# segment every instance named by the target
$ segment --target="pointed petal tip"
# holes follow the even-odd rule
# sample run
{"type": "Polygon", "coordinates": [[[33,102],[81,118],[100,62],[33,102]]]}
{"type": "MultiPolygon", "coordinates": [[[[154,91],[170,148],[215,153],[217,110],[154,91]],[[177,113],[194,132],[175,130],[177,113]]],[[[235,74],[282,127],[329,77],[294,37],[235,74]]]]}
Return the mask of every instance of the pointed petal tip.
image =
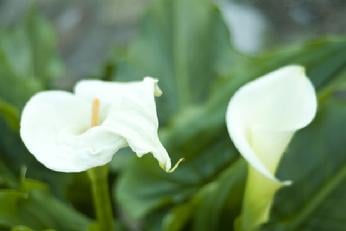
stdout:
{"type": "Polygon", "coordinates": [[[163,93],[159,86],[158,85],[159,80],[155,78],[149,76],[145,76],[144,79],[144,81],[148,81],[154,84],[154,96],[156,97],[160,97],[163,93]]]}
{"type": "Polygon", "coordinates": [[[282,181],[279,179],[274,175],[267,172],[263,172],[259,171],[256,169],[254,170],[257,171],[262,175],[268,179],[278,184],[279,187],[284,187],[289,186],[293,184],[293,181],[289,180],[284,180],[282,181]]]}
{"type": "Polygon", "coordinates": [[[180,158],[171,169],[169,166],[168,168],[163,165],[165,164],[160,163],[160,167],[166,171],[167,173],[171,173],[175,171],[181,163],[185,160],[184,158],[180,158]]]}

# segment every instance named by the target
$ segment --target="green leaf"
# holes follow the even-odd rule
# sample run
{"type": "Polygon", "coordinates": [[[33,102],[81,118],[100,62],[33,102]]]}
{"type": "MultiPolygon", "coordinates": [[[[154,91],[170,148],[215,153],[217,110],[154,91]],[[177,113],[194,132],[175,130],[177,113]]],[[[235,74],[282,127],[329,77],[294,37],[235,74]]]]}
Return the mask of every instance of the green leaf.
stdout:
{"type": "Polygon", "coordinates": [[[346,222],[342,209],[346,202],[345,194],[346,190],[346,158],[345,154],[346,126],[345,120],[346,114],[346,100],[340,100],[335,95],[331,95],[328,100],[321,104],[318,115],[314,122],[309,127],[298,134],[294,139],[287,153],[284,158],[280,172],[283,177],[293,179],[295,183],[281,192],[278,196],[273,209],[273,218],[271,222],[265,230],[344,230],[346,222]],[[284,203],[289,201],[294,201],[294,203],[284,203]]]}
{"type": "Polygon", "coordinates": [[[181,202],[198,191],[198,188],[212,180],[213,174],[217,174],[217,169],[226,167],[228,162],[235,158],[235,151],[228,141],[221,140],[218,144],[214,144],[211,148],[199,153],[198,158],[187,159],[180,167],[177,171],[171,174],[163,173],[152,157],[144,157],[138,161],[133,161],[129,168],[131,171],[126,170],[118,185],[116,195],[118,200],[125,210],[128,216],[136,218],[141,217],[150,211],[156,208],[168,205],[176,204],[181,202]],[[138,181],[138,176],[142,176],[140,181],[138,181]],[[216,157],[215,153],[220,153],[216,157]],[[152,188],[150,185],[156,185],[152,188]]]}
{"type": "Polygon", "coordinates": [[[31,96],[36,92],[45,88],[51,85],[53,80],[62,73],[62,64],[57,54],[55,34],[50,24],[42,18],[35,7],[32,7],[22,21],[13,27],[0,29],[0,99],[4,100],[16,106],[20,109],[28,99],[31,96]]]}
{"type": "Polygon", "coordinates": [[[61,183],[67,178],[61,174],[53,173],[45,168],[34,159],[25,148],[19,136],[19,113],[26,102],[31,96],[37,92],[45,89],[61,71],[61,64],[57,55],[55,35],[50,24],[41,16],[36,8],[32,6],[22,21],[10,27],[0,29],[0,132],[0,153],[2,154],[0,162],[7,166],[13,172],[18,172],[22,166],[27,166],[29,176],[47,181],[52,185],[55,192],[59,190],[58,194],[62,194],[61,189],[64,184],[57,184],[58,180],[61,183]]]}
{"type": "Polygon", "coordinates": [[[21,109],[24,105],[24,104],[28,99],[31,96],[36,92],[42,89],[41,84],[32,78],[28,75],[29,76],[17,76],[14,71],[9,65],[6,59],[6,56],[3,51],[0,47],[0,99],[9,103],[15,105],[16,108],[21,109]]]}
{"type": "Polygon", "coordinates": [[[25,226],[19,225],[21,226],[18,226],[12,227],[11,231],[33,231],[33,230],[25,226]]]}
{"type": "MultiPolygon", "coordinates": [[[[169,175],[160,172],[154,164],[149,164],[142,160],[133,160],[133,164],[125,170],[118,185],[117,198],[126,213],[136,219],[153,217],[159,213],[167,215],[170,225],[165,228],[173,226],[172,230],[186,227],[190,230],[200,230],[205,227],[209,230],[222,230],[222,224],[231,229],[234,219],[239,215],[231,212],[224,207],[216,213],[220,215],[216,217],[195,214],[207,214],[211,207],[210,199],[204,199],[198,207],[201,211],[197,212],[194,208],[194,198],[202,193],[208,185],[218,182],[218,176],[226,171],[228,167],[239,158],[233,146],[225,129],[224,115],[228,101],[233,93],[243,84],[259,76],[284,65],[295,63],[304,65],[310,78],[320,93],[321,102],[329,103],[329,96],[335,94],[331,87],[342,78],[346,61],[346,39],[329,39],[317,40],[300,45],[300,44],[261,55],[233,70],[228,78],[219,79],[214,83],[218,88],[211,95],[208,101],[204,105],[191,107],[177,114],[173,121],[161,131],[162,139],[174,160],[183,157],[187,160],[173,174],[169,175]],[[224,224],[224,217],[228,218],[224,224]],[[183,213],[177,216],[178,212],[183,213]]],[[[317,153],[300,150],[296,157],[305,156],[305,161],[295,159],[295,161],[305,165],[310,164],[313,168],[315,163],[308,159],[317,153]]],[[[299,170],[307,167],[297,168],[284,162],[281,167],[292,170],[283,177],[289,179],[299,170]]],[[[312,145],[316,145],[318,130],[310,134],[309,141],[312,145]]],[[[242,198],[238,193],[234,198],[233,208],[239,208],[242,198]]],[[[314,192],[314,184],[303,178],[304,186],[314,192]]],[[[230,194],[239,190],[239,182],[227,189],[230,194]]],[[[319,154],[322,161],[328,154],[328,149],[324,147],[319,154]]],[[[345,164],[345,160],[333,159],[334,164],[345,164]]],[[[238,174],[234,174],[228,177],[231,183],[236,178],[238,174]]],[[[220,204],[227,204],[230,198],[224,197],[220,204]]],[[[300,188],[291,187],[291,190],[295,190],[295,194],[300,193],[300,188]]],[[[319,140],[319,144],[326,147],[324,140],[319,140]]],[[[307,203],[303,200],[294,204],[301,205],[307,203]]],[[[151,227],[152,223],[144,222],[144,226],[151,227]]],[[[315,177],[315,181],[322,182],[322,178],[315,177]]],[[[332,109],[319,110],[319,114],[332,109]]],[[[340,134],[334,136],[344,140],[340,134]]],[[[288,203],[282,202],[277,206],[288,203]]],[[[306,145],[307,141],[300,141],[306,145]]],[[[298,137],[292,144],[301,138],[298,137]]],[[[320,124],[317,129],[322,129],[320,124]]],[[[288,201],[294,201],[294,197],[288,201]]],[[[331,131],[338,128],[334,127],[331,131]]]]}
{"type": "Polygon", "coordinates": [[[243,193],[244,181],[246,173],[245,168],[246,162],[240,159],[234,163],[233,163],[211,182],[205,185],[194,195],[192,199],[185,203],[178,205],[170,212],[166,216],[163,224],[164,230],[171,231],[176,231],[181,230],[187,224],[188,218],[192,219],[192,223],[190,225],[192,230],[211,230],[232,229],[233,225],[229,218],[235,216],[240,210],[239,204],[236,198],[240,198],[243,193]]]}
{"type": "Polygon", "coordinates": [[[47,189],[47,186],[37,181],[25,179],[19,189],[8,189],[0,190],[0,225],[7,227],[22,225],[32,228],[36,230],[49,229],[72,231],[86,230],[89,224],[88,219],[51,196],[47,189]]]}
{"type": "Polygon", "coordinates": [[[62,64],[57,54],[56,45],[56,35],[50,24],[40,15],[36,6],[31,6],[26,15],[20,23],[13,28],[6,28],[1,31],[0,36],[0,46],[3,53],[3,60],[16,77],[26,80],[28,79],[35,80],[42,86],[50,86],[53,80],[62,73],[62,64]]]}
{"type": "Polygon", "coordinates": [[[199,104],[207,99],[214,79],[227,73],[232,62],[233,57],[227,54],[233,54],[229,40],[228,32],[222,20],[220,13],[212,1],[206,0],[154,0],[150,9],[143,19],[139,36],[130,46],[126,55],[117,67],[117,79],[124,80],[141,79],[148,74],[161,80],[159,84],[165,94],[158,100],[161,121],[165,122],[177,112],[185,109],[192,105],[199,104]]]}
{"type": "Polygon", "coordinates": [[[19,113],[17,109],[12,105],[0,99],[0,118],[2,118],[10,128],[11,129],[17,131],[19,130],[19,113]]]}

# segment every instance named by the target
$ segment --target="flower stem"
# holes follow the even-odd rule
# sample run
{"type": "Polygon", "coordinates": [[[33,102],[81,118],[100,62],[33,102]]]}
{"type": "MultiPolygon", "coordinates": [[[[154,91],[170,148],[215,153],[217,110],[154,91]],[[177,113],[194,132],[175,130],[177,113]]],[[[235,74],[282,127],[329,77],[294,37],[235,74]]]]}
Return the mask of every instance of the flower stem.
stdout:
{"type": "Polygon", "coordinates": [[[114,226],[113,215],[109,191],[108,178],[107,180],[108,172],[108,166],[104,166],[96,167],[88,170],[88,174],[91,181],[93,200],[94,204],[94,208],[96,211],[97,226],[99,231],[114,231],[114,226]]]}
{"type": "Polygon", "coordinates": [[[261,225],[266,222],[267,222],[270,216],[270,211],[273,200],[276,193],[283,185],[267,178],[252,167],[250,165],[248,168],[248,173],[243,202],[241,215],[236,219],[235,224],[235,231],[254,231],[259,230],[261,225]]]}
{"type": "MultiPolygon", "coordinates": [[[[88,170],[88,174],[91,181],[92,192],[94,205],[94,209],[96,210],[97,226],[97,230],[102,231],[114,231],[114,227],[113,216],[110,197],[109,192],[108,177],[108,165],[100,166],[88,170]]],[[[91,126],[94,127],[99,124],[100,110],[100,101],[97,97],[92,101],[91,122],[91,126]]]]}

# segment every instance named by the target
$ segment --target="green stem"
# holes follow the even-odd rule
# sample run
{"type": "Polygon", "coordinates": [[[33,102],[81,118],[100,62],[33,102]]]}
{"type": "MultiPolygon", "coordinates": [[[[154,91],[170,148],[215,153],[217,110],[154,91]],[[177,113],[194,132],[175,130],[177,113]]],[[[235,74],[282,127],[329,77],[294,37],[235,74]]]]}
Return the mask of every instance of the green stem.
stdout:
{"type": "Polygon", "coordinates": [[[235,222],[235,231],[254,231],[259,230],[259,227],[269,219],[271,206],[276,193],[282,186],[280,183],[272,181],[264,176],[256,170],[250,166],[248,168],[248,173],[243,202],[241,214],[235,222]]]}
{"type": "Polygon", "coordinates": [[[88,174],[91,181],[92,192],[93,196],[94,208],[96,211],[96,215],[98,226],[98,231],[114,231],[114,226],[113,215],[109,191],[108,178],[107,180],[108,174],[108,166],[104,166],[96,167],[88,170],[88,174]]]}

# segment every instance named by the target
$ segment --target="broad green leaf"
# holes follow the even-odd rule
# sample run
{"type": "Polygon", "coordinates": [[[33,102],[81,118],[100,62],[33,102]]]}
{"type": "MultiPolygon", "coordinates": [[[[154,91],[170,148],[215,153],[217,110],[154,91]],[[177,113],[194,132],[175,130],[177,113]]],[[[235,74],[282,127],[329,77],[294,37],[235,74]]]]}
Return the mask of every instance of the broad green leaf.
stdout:
{"type": "Polygon", "coordinates": [[[11,231],[33,231],[33,230],[25,226],[19,225],[21,226],[16,226],[11,228],[11,231]]]}
{"type": "Polygon", "coordinates": [[[55,199],[47,190],[47,186],[37,181],[26,179],[20,184],[20,188],[16,189],[6,189],[0,190],[0,225],[6,227],[13,227],[23,225],[31,228],[37,230],[50,229],[72,231],[86,230],[89,223],[88,219],[78,213],[68,206],[55,199]]]}
{"type": "Polygon", "coordinates": [[[284,159],[280,173],[285,177],[289,177],[294,180],[294,184],[281,192],[278,196],[273,209],[273,217],[271,222],[265,230],[343,230],[346,224],[346,220],[342,209],[346,202],[345,194],[346,190],[346,157],[345,153],[346,127],[345,119],[346,115],[346,99],[338,99],[336,95],[331,95],[328,100],[323,102],[320,106],[320,110],[316,119],[311,126],[299,133],[294,139],[284,159]],[[284,203],[289,201],[294,201],[294,203],[284,203]]]}
{"type": "MultiPolygon", "coordinates": [[[[171,221],[178,227],[188,227],[193,230],[199,230],[203,227],[208,227],[209,230],[222,230],[221,224],[223,218],[229,214],[225,227],[232,227],[233,221],[239,214],[231,213],[224,208],[219,211],[220,216],[212,219],[208,216],[204,219],[196,218],[197,214],[207,213],[210,208],[207,200],[199,206],[203,211],[196,213],[193,202],[195,195],[202,192],[206,185],[217,182],[217,176],[225,171],[238,157],[225,130],[224,115],[228,101],[232,94],[244,83],[283,65],[295,63],[306,66],[308,75],[322,95],[335,82],[340,81],[340,75],[344,70],[346,63],[346,40],[333,38],[309,42],[302,45],[292,46],[261,55],[233,70],[228,78],[218,79],[214,86],[219,86],[213,92],[210,98],[204,105],[192,107],[179,113],[169,125],[162,130],[162,137],[173,158],[185,157],[186,161],[172,175],[167,175],[155,170],[154,165],[143,164],[143,160],[134,160],[134,164],[125,170],[118,186],[117,195],[118,200],[125,212],[135,218],[151,217],[159,212],[169,214],[169,208],[174,212],[167,217],[174,216],[176,210],[184,213],[171,221]],[[137,179],[141,179],[140,184],[137,179]]],[[[242,199],[239,195],[234,199],[234,208],[239,208],[242,199]]],[[[284,160],[282,166],[297,172],[298,169],[286,164],[284,160]]],[[[229,192],[240,190],[239,187],[229,187],[229,192]]],[[[287,179],[293,179],[288,172],[283,178],[287,179]]],[[[225,197],[223,203],[227,203],[230,198],[225,197]]],[[[310,187],[309,182],[304,181],[306,187],[310,187]]],[[[328,102],[328,96],[322,102],[328,102]]],[[[310,136],[312,144],[315,138],[310,136]]],[[[326,145],[323,141],[319,141],[321,145],[326,145]]],[[[341,160],[334,160],[337,164],[341,160]]],[[[307,152],[303,154],[299,154],[308,156],[307,152]]],[[[229,181],[233,180],[231,175],[229,181]]]]}
{"type": "Polygon", "coordinates": [[[190,225],[190,229],[195,230],[211,230],[232,229],[232,223],[228,222],[230,217],[234,217],[240,210],[238,201],[236,201],[243,193],[244,181],[246,173],[245,168],[245,162],[240,159],[233,163],[211,182],[205,185],[194,195],[192,199],[173,208],[171,212],[166,216],[163,224],[164,230],[173,231],[181,230],[185,225],[189,218],[193,220],[190,225]]]}
{"type": "Polygon", "coordinates": [[[36,6],[31,6],[26,15],[19,24],[12,28],[3,28],[0,33],[0,47],[4,54],[4,60],[15,76],[16,76],[22,80],[28,80],[26,79],[36,80],[41,85],[46,87],[51,85],[52,81],[62,73],[62,64],[57,54],[56,45],[56,37],[51,25],[40,15],[36,6]]]}
{"type": "Polygon", "coordinates": [[[0,28],[0,99],[4,100],[16,106],[20,109],[28,99],[31,96],[36,92],[43,89],[48,86],[51,86],[53,80],[62,73],[62,64],[57,55],[55,34],[50,24],[42,18],[35,7],[32,7],[22,21],[13,27],[7,28],[0,28]]]}
{"type": "Polygon", "coordinates": [[[19,113],[27,100],[38,91],[46,89],[44,88],[51,84],[55,77],[61,73],[61,63],[58,58],[56,47],[55,35],[50,24],[41,16],[36,8],[32,7],[28,11],[26,16],[19,23],[7,28],[0,28],[0,132],[0,144],[1,162],[5,165],[13,172],[18,172],[22,166],[28,166],[28,175],[32,177],[48,181],[53,187],[54,193],[59,188],[61,196],[61,184],[56,183],[66,177],[61,174],[53,173],[45,168],[34,159],[25,148],[19,136],[19,113]]]}
{"type": "Polygon", "coordinates": [[[126,55],[117,67],[117,74],[116,78],[122,80],[141,79],[147,75],[155,77],[160,80],[159,84],[165,94],[158,101],[160,112],[161,121],[165,122],[177,112],[185,109],[192,105],[199,104],[207,99],[214,79],[222,75],[226,75],[229,70],[229,65],[234,57],[227,54],[233,54],[229,40],[228,32],[222,20],[220,13],[212,1],[206,0],[154,0],[148,12],[142,20],[139,35],[131,44],[126,55]]]}
{"type": "Polygon", "coordinates": [[[224,167],[226,163],[235,158],[234,148],[229,143],[222,140],[220,143],[213,146],[200,154],[199,158],[194,158],[182,164],[179,171],[170,174],[162,173],[161,169],[155,167],[155,163],[151,157],[145,157],[138,161],[133,161],[131,168],[133,171],[125,171],[124,175],[119,183],[116,195],[118,200],[126,211],[127,215],[136,218],[141,217],[151,210],[166,205],[175,204],[183,201],[189,196],[197,192],[199,187],[205,183],[209,182],[208,177],[210,178],[212,174],[216,174],[216,169],[224,167]],[[138,176],[142,176],[141,181],[138,181],[138,176]],[[220,153],[220,155],[213,157],[215,153],[220,153]],[[150,187],[150,185],[155,185],[155,187],[150,187]]]}
{"type": "Polygon", "coordinates": [[[16,106],[16,108],[22,108],[27,99],[31,96],[36,92],[42,89],[42,87],[40,83],[34,79],[28,74],[28,76],[18,76],[14,71],[9,65],[6,59],[6,55],[0,47],[0,99],[16,106]]]}

